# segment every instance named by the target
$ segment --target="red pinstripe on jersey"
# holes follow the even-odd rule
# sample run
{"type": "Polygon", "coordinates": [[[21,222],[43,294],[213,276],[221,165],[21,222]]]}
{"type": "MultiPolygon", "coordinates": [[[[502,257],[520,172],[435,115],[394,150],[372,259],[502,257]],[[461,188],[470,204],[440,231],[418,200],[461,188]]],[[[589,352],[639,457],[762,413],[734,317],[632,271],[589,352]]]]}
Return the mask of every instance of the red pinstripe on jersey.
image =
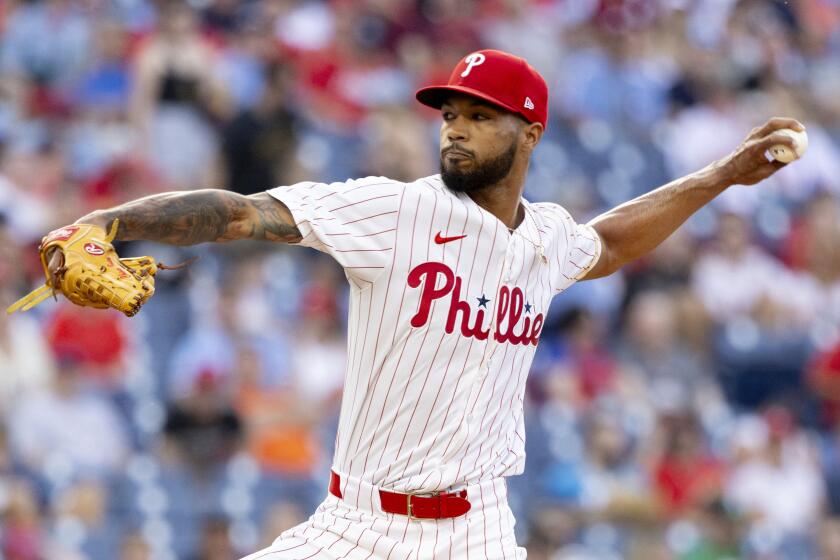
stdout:
{"type": "Polygon", "coordinates": [[[341,224],[343,226],[354,224],[361,221],[368,220],[374,218],[378,218],[383,216],[387,216],[396,212],[385,212],[377,214],[370,215],[355,219],[341,224]]]}

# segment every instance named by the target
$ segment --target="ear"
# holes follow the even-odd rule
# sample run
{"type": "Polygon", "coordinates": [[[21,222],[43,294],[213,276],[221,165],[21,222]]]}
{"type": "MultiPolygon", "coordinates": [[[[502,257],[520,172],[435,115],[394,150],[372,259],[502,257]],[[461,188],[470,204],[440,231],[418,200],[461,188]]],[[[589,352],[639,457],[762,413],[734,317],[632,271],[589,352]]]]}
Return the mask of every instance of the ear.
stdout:
{"type": "Polygon", "coordinates": [[[543,124],[539,123],[525,123],[522,128],[521,133],[523,140],[522,146],[529,150],[533,150],[539,142],[544,132],[543,124]]]}

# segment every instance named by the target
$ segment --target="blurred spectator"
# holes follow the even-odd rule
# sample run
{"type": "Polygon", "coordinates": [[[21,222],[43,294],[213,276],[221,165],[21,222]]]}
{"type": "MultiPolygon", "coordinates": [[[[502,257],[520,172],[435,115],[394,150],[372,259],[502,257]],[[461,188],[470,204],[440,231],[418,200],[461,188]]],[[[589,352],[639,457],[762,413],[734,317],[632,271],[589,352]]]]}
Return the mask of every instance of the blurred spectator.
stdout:
{"type": "Polygon", "coordinates": [[[59,358],[66,357],[78,365],[88,379],[97,379],[104,385],[117,382],[122,368],[126,367],[129,354],[129,344],[125,318],[117,312],[110,311],[103,313],[93,308],[82,308],[64,303],[47,320],[45,327],[45,337],[53,354],[59,358]]]}
{"type": "Polygon", "coordinates": [[[237,285],[238,280],[231,282],[234,286],[224,288],[213,307],[207,300],[202,302],[206,307],[200,311],[212,314],[204,319],[196,319],[194,326],[181,337],[172,353],[169,368],[170,372],[169,389],[171,398],[179,399],[192,394],[202,377],[212,378],[219,391],[230,397],[236,388],[234,382],[238,356],[250,352],[257,360],[257,365],[260,369],[260,383],[269,387],[288,374],[289,350],[282,335],[263,329],[255,315],[250,313],[249,305],[255,304],[262,313],[267,312],[266,303],[256,292],[256,287],[248,286],[246,278],[241,285],[237,285]],[[248,290],[252,289],[257,301],[247,301],[248,290]],[[241,293],[236,288],[243,288],[241,293]]]}
{"type": "Polygon", "coordinates": [[[752,316],[762,306],[774,308],[787,306],[785,293],[779,293],[779,280],[785,271],[777,261],[751,243],[751,224],[742,216],[731,213],[720,215],[714,247],[701,256],[696,263],[694,279],[694,289],[712,318],[722,324],[746,316],[752,316]]]}
{"type": "Polygon", "coordinates": [[[239,383],[236,403],[245,423],[249,449],[267,472],[290,478],[299,477],[307,478],[324,458],[315,430],[321,417],[318,413],[318,405],[307,398],[293,386],[267,388],[260,383],[255,357],[246,351],[241,354],[238,366],[239,383]]]}
{"type": "Polygon", "coordinates": [[[652,458],[654,483],[659,500],[666,513],[674,517],[692,513],[721,494],[724,477],[724,466],[707,448],[698,419],[690,412],[661,417],[659,428],[660,432],[658,443],[661,447],[652,458]]]}
{"type": "MultiPolygon", "coordinates": [[[[48,226],[47,219],[47,211],[39,201],[6,177],[2,167],[5,146],[0,139],[0,239],[9,240],[9,244],[4,242],[3,252],[13,253],[16,246],[11,242],[24,243],[37,239],[48,226]]],[[[12,258],[3,258],[4,262],[12,262],[12,258]]],[[[0,273],[0,278],[4,278],[5,274],[0,273]]]]}
{"type": "Polygon", "coordinates": [[[336,296],[336,276],[334,267],[323,269],[325,261],[320,261],[321,271],[314,274],[314,280],[304,287],[298,318],[298,336],[291,358],[291,372],[275,372],[273,381],[267,369],[261,366],[258,355],[245,348],[240,349],[238,356],[236,406],[245,424],[248,448],[271,479],[284,500],[305,511],[315,506],[323,490],[323,483],[317,475],[323,472],[329,457],[332,435],[321,437],[324,421],[332,425],[333,418],[323,411],[337,411],[344,376],[346,349],[336,296]]]}
{"type": "Polygon", "coordinates": [[[209,172],[212,168],[218,141],[208,118],[222,118],[228,114],[227,92],[214,74],[215,52],[199,33],[197,17],[190,5],[174,1],[163,2],[159,31],[142,46],[136,57],[134,78],[136,82],[131,103],[131,114],[133,123],[145,133],[147,151],[157,171],[163,174],[171,184],[184,188],[194,188],[213,185],[209,172]]]}
{"type": "Polygon", "coordinates": [[[664,292],[646,292],[637,295],[628,308],[622,347],[620,354],[622,365],[643,379],[651,400],[661,410],[679,410],[688,406],[701,388],[711,384],[712,380],[701,359],[689,346],[679,339],[680,328],[675,299],[664,292]]]}
{"type": "Polygon", "coordinates": [[[196,560],[235,560],[241,555],[237,555],[230,540],[230,526],[228,522],[224,517],[218,516],[212,516],[205,519],[202,526],[202,531],[199,555],[192,557],[196,560]]]}
{"type": "Polygon", "coordinates": [[[819,529],[819,549],[818,553],[820,559],[830,559],[840,556],[840,518],[834,517],[824,520],[819,529]]]}
{"type": "Polygon", "coordinates": [[[751,242],[751,226],[744,216],[727,212],[719,217],[718,234],[714,246],[701,257],[696,264],[693,285],[706,310],[718,326],[712,336],[718,373],[721,377],[724,391],[729,398],[745,406],[756,406],[799,385],[802,371],[811,348],[803,316],[798,313],[795,301],[791,296],[795,291],[792,274],[776,260],[751,242]]]}
{"type": "Polygon", "coordinates": [[[828,504],[828,510],[835,515],[840,515],[840,417],[834,417],[833,424],[830,424],[820,438],[819,444],[820,464],[825,478],[828,504]]]}
{"type": "Polygon", "coordinates": [[[604,326],[588,311],[580,309],[571,309],[559,322],[559,332],[556,340],[546,342],[552,355],[552,364],[550,370],[544,373],[548,376],[544,383],[549,385],[560,381],[560,377],[568,377],[568,381],[576,385],[573,390],[585,401],[595,400],[601,394],[613,390],[617,371],[617,364],[605,347],[604,336],[604,326]]]}
{"type": "MultiPolygon", "coordinates": [[[[743,457],[733,470],[727,482],[725,493],[727,499],[750,519],[751,543],[758,553],[781,552],[789,549],[808,551],[808,536],[815,528],[825,502],[825,489],[811,441],[798,427],[792,414],[785,408],[773,405],[764,412],[765,432],[747,443],[749,447],[738,451],[743,457]]],[[[797,557],[788,552],[784,557],[797,557]]]]}
{"type": "Polygon", "coordinates": [[[722,501],[716,499],[708,502],[702,509],[699,516],[699,527],[702,535],[697,544],[692,547],[690,551],[679,556],[679,560],[729,560],[740,557],[741,521],[735,513],[728,510],[722,501]]]}
{"type": "MultiPolygon", "coordinates": [[[[0,411],[7,412],[26,392],[43,392],[52,384],[55,372],[52,356],[44,340],[43,334],[36,320],[30,316],[21,314],[11,315],[0,313],[0,411]]],[[[5,308],[13,302],[12,292],[0,288],[0,307],[5,308]]]]}
{"type": "Polygon", "coordinates": [[[199,474],[211,473],[225,463],[237,450],[242,434],[242,429],[240,419],[228,403],[219,378],[210,370],[200,373],[196,379],[192,394],[173,404],[169,409],[163,431],[171,440],[177,450],[179,459],[192,471],[199,474]]]}
{"type": "Polygon", "coordinates": [[[840,340],[840,204],[833,196],[823,194],[811,200],[805,210],[802,221],[789,237],[786,256],[797,271],[787,291],[795,306],[795,317],[810,326],[812,338],[818,347],[825,348],[840,340]]]}
{"type": "Polygon", "coordinates": [[[168,406],[162,432],[165,437],[161,445],[157,445],[154,461],[154,476],[134,481],[136,494],[141,501],[151,496],[165,496],[164,500],[151,509],[141,510],[146,517],[159,523],[166,535],[165,540],[155,538],[149,543],[154,547],[153,556],[168,551],[179,557],[188,557],[198,551],[208,536],[202,533],[203,518],[221,511],[233,511],[243,514],[253,507],[253,486],[259,476],[256,468],[246,467],[245,473],[257,472],[239,481],[235,480],[235,466],[244,435],[242,421],[230,402],[228,394],[211,373],[197,379],[193,392],[168,406]],[[230,502],[231,496],[243,496],[245,511],[241,502],[230,502]]]}
{"type": "Polygon", "coordinates": [[[618,555],[629,543],[627,531],[657,519],[659,514],[658,507],[653,494],[649,477],[640,465],[634,443],[616,418],[603,414],[593,413],[584,432],[587,443],[587,458],[581,467],[582,491],[580,507],[592,516],[590,522],[598,521],[611,524],[613,530],[624,541],[614,552],[618,555]]]}
{"type": "Polygon", "coordinates": [[[109,518],[107,510],[109,496],[107,487],[98,481],[88,480],[73,485],[62,491],[56,499],[54,513],[56,520],[53,531],[59,539],[58,547],[65,543],[66,549],[65,554],[77,554],[84,557],[95,558],[114,557],[117,552],[120,527],[114,518],[109,518]]]}
{"type": "Polygon", "coordinates": [[[644,260],[629,264],[625,271],[627,278],[627,298],[631,300],[636,293],[648,290],[664,290],[675,291],[685,288],[690,285],[691,277],[697,254],[697,243],[687,227],[682,227],[666,240],[649,255],[644,260]]]}
{"type": "Polygon", "coordinates": [[[561,79],[552,90],[552,102],[557,104],[564,114],[580,119],[601,119],[626,125],[639,125],[665,117],[667,93],[676,77],[674,64],[667,53],[650,49],[638,35],[612,33],[599,27],[588,27],[571,34],[570,41],[575,48],[562,57],[560,76],[576,76],[576,80],[561,79]]]}
{"type": "Polygon", "coordinates": [[[340,290],[339,284],[340,280],[332,263],[322,260],[313,269],[313,279],[304,288],[299,306],[299,319],[301,324],[298,334],[298,340],[295,346],[292,365],[301,396],[316,406],[323,406],[340,401],[347,356],[343,330],[342,310],[337,295],[340,290]]]}
{"type": "MultiPolygon", "coordinates": [[[[136,198],[160,190],[161,184],[160,180],[151,170],[145,162],[127,158],[125,159],[114,159],[90,178],[83,186],[83,193],[89,205],[95,207],[106,207],[114,205],[117,201],[127,198],[136,198]]],[[[106,138],[110,143],[114,138],[106,138]]],[[[97,125],[100,130],[102,125],[97,125]]]]}
{"type": "Polygon", "coordinates": [[[88,64],[82,77],[81,77],[76,101],[84,106],[123,114],[127,108],[128,100],[132,87],[130,72],[127,64],[130,37],[127,30],[117,20],[105,19],[97,22],[93,63],[88,64]]]}
{"type": "Polygon", "coordinates": [[[76,476],[107,476],[121,467],[128,451],[127,435],[116,409],[100,394],[85,385],[85,364],[73,355],[57,355],[58,373],[51,386],[42,391],[25,394],[18,398],[8,414],[11,447],[21,461],[30,468],[47,476],[55,483],[65,482],[76,476]]]}
{"type": "Polygon", "coordinates": [[[840,342],[826,351],[817,354],[809,365],[808,380],[814,394],[821,404],[820,420],[824,426],[829,427],[840,423],[840,342]]]}
{"type": "Polygon", "coordinates": [[[213,42],[220,45],[217,73],[217,78],[228,90],[232,110],[246,110],[255,106],[266,89],[271,87],[271,66],[277,61],[278,53],[273,35],[271,7],[265,2],[252,2],[243,4],[234,0],[215,0],[202,13],[205,32],[213,42]]]}
{"type": "Polygon", "coordinates": [[[363,124],[363,129],[367,146],[365,157],[367,164],[364,174],[376,174],[403,181],[411,181],[418,177],[426,176],[430,170],[437,166],[433,152],[427,143],[415,141],[425,135],[424,123],[420,121],[414,112],[398,106],[387,106],[371,112],[363,124]]]}
{"type": "MultiPolygon", "coordinates": [[[[100,174],[116,161],[138,158],[141,151],[140,137],[128,120],[128,107],[133,85],[129,64],[130,34],[116,21],[108,19],[100,22],[96,26],[94,56],[74,92],[74,102],[77,113],[64,138],[63,148],[71,155],[69,165],[73,174],[84,179],[100,174]]],[[[89,201],[96,205],[115,203],[115,198],[97,198],[89,201]]],[[[123,196],[130,197],[132,193],[126,192],[123,196]]]]}
{"type": "MultiPolygon", "coordinates": [[[[32,80],[36,86],[55,86],[57,91],[67,87],[71,80],[78,77],[83,68],[90,49],[91,37],[90,21],[80,6],[69,0],[45,0],[20,4],[10,16],[4,29],[0,61],[0,68],[5,73],[22,76],[32,80]]],[[[40,94],[47,95],[49,90],[35,90],[35,102],[40,94]]],[[[41,97],[41,103],[62,103],[57,99],[51,100],[41,97]]]]}
{"type": "Polygon", "coordinates": [[[296,140],[293,115],[289,108],[290,66],[273,63],[268,69],[266,86],[258,102],[242,111],[227,124],[223,132],[223,146],[227,170],[227,188],[242,194],[254,194],[279,185],[292,184],[286,179],[292,176],[291,169],[294,163],[296,140]]]}
{"type": "Polygon", "coordinates": [[[29,485],[22,481],[18,481],[5,486],[6,497],[3,509],[3,520],[4,530],[2,536],[2,553],[4,558],[8,560],[40,560],[45,557],[45,545],[37,501],[34,493],[29,485]]]}
{"type": "Polygon", "coordinates": [[[119,560],[151,560],[152,558],[149,545],[141,535],[137,533],[129,533],[123,538],[120,550],[119,560]]]}

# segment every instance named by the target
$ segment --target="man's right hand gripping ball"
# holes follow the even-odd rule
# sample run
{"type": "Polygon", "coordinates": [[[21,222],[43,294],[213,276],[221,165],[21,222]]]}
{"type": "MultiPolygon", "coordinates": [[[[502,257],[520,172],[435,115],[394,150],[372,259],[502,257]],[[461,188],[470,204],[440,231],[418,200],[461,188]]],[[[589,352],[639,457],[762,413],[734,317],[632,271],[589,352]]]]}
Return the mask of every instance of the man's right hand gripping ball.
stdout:
{"type": "Polygon", "coordinates": [[[19,300],[7,309],[8,313],[30,309],[58,291],[70,301],[81,306],[99,308],[115,308],[130,317],[136,314],[142,306],[154,293],[154,277],[159,268],[151,257],[144,257],[120,259],[111,243],[117,231],[118,221],[114,220],[109,234],[99,226],[87,224],[73,224],[53,231],[44,237],[39,248],[40,256],[46,279],[45,284],[19,300]]]}

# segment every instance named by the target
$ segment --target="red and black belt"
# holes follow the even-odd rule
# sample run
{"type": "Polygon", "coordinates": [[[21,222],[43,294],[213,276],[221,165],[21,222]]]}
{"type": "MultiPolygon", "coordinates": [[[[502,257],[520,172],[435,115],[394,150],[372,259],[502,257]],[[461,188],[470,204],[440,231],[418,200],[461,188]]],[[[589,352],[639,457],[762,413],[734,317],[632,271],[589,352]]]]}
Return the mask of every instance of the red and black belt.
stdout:
{"type": "MultiPolygon", "coordinates": [[[[471,505],[467,498],[467,493],[466,489],[455,492],[441,492],[420,495],[392,492],[380,489],[379,493],[382,510],[387,513],[402,515],[418,519],[439,519],[459,517],[470,511],[471,505]]],[[[329,490],[331,494],[343,500],[340,476],[331,470],[329,490]]]]}

